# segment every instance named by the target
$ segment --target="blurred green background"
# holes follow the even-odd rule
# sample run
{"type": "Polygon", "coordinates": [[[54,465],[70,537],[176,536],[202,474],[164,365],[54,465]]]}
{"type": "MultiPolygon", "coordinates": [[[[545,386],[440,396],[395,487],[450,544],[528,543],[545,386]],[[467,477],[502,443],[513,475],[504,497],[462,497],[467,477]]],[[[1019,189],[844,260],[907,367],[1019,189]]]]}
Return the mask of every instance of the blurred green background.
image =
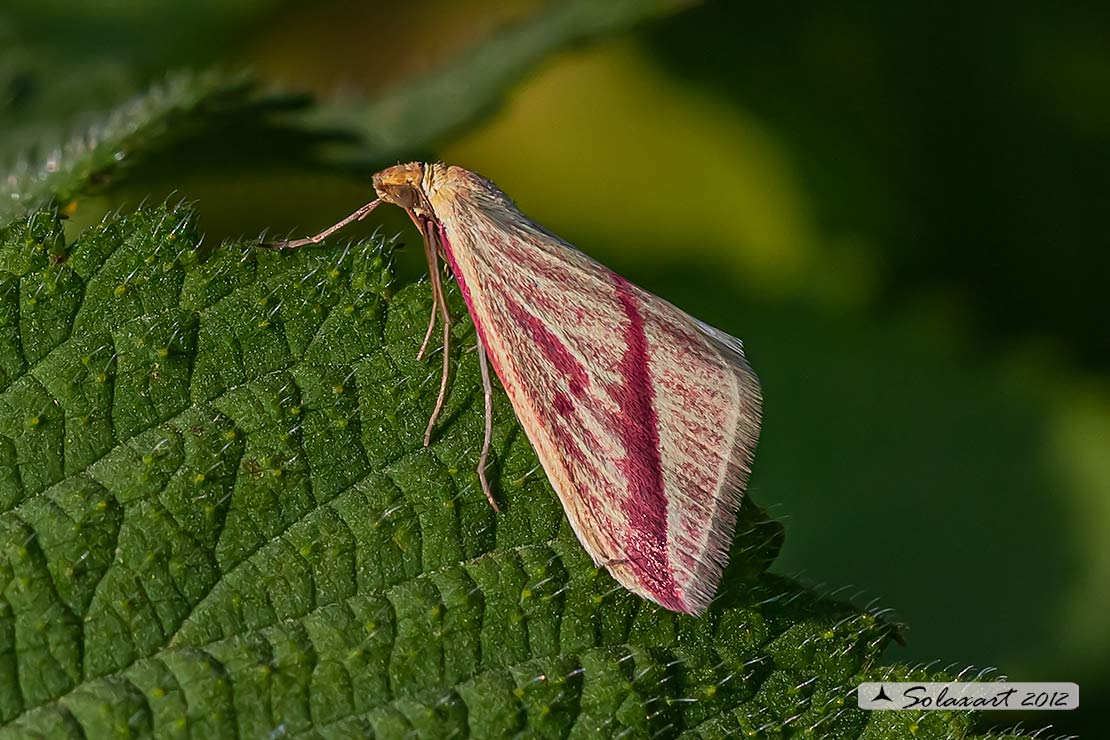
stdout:
{"type": "MultiPolygon", "coordinates": [[[[130,164],[130,172],[75,204],[74,231],[113,209],[172,194],[195,201],[210,243],[263,231],[305,233],[331,223],[372,197],[367,174],[398,159],[440,159],[484,173],[515,198],[524,211],[600,260],[707,321],[743,338],[766,393],[765,425],[750,494],[787,525],[787,543],[776,569],[865,603],[874,600],[907,624],[906,647],[888,651],[889,660],[994,668],[1015,680],[1079,681],[1086,711],[1022,716],[1025,725],[1099,736],[1091,709],[1110,704],[1110,317],[1106,217],[1110,180],[1110,12],[1048,3],[819,3],[653,2],[645,20],[566,45],[544,36],[543,25],[496,44],[561,0],[288,3],[282,0],[142,1],[6,0],[0,20],[0,151],[6,163],[49,156],[49,147],[174,68],[252,69],[267,90],[283,90],[283,112],[231,111],[207,125],[172,131],[169,145],[130,164]],[[443,73],[464,58],[478,76],[445,78],[414,120],[390,120],[391,103],[408,82],[443,73]],[[512,67],[511,74],[481,76],[482,65],[512,67]],[[306,109],[301,92],[317,95],[323,107],[306,109]]],[[[419,250],[409,250],[402,267],[410,277],[421,273],[419,250]]],[[[387,229],[406,229],[400,213],[383,217],[387,229]]],[[[983,721],[1007,727],[1016,718],[1000,713],[983,721]]]]}

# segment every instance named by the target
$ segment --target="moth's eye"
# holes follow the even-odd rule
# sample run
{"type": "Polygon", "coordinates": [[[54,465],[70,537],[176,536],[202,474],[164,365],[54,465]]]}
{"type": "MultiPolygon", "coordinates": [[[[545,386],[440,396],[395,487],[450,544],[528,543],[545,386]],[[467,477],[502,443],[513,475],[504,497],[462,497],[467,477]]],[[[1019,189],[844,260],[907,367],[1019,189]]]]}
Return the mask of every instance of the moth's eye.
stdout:
{"type": "Polygon", "coordinates": [[[395,204],[403,208],[412,208],[417,202],[417,196],[415,188],[410,185],[405,184],[392,187],[390,194],[395,204]]]}

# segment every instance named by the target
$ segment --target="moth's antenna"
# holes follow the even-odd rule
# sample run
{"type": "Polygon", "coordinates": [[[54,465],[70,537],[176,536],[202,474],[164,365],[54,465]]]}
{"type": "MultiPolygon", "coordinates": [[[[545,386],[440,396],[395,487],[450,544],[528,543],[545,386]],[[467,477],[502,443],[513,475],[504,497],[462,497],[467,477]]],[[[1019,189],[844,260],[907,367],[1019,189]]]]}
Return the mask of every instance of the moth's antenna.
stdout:
{"type": "Polygon", "coordinates": [[[262,243],[258,246],[274,249],[289,249],[296,248],[311,244],[318,244],[329,236],[352,222],[360,221],[367,216],[382,202],[379,198],[366,204],[344,219],[313,236],[296,240],[267,243],[262,243]]]}

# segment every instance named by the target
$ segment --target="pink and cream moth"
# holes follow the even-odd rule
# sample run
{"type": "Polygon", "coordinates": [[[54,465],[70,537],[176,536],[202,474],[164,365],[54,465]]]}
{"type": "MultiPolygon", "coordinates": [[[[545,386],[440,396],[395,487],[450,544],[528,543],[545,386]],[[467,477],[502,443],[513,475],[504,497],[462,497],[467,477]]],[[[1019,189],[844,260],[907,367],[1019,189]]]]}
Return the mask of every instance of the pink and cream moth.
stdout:
{"type": "Polygon", "coordinates": [[[442,327],[443,366],[438,398],[428,423],[424,444],[429,442],[448,391],[450,324],[439,259],[447,260],[478,333],[477,353],[484,383],[486,427],[478,471],[484,493],[496,511],[498,507],[486,475],[492,420],[490,365],[499,378],[577,536],[596,565],[603,566],[626,588],[673,611],[699,615],[707,608],[720,581],[760,428],[761,387],[737,340],[701,322],[611,271],[525,217],[510,199],[488,180],[454,165],[411,163],[387,168],[372,177],[378,198],[315,237],[269,245],[287,249],[320,242],[347,223],[363,219],[382,201],[405,209],[424,238],[434,302],[420,356],[424,356],[438,320],[442,327]]]}

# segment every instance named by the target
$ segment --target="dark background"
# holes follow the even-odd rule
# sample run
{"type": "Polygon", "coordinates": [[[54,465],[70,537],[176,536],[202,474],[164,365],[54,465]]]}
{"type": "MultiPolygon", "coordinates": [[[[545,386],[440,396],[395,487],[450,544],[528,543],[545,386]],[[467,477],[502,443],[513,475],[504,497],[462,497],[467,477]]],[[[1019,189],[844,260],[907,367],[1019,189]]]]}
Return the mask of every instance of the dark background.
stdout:
{"type": "MultiPolygon", "coordinates": [[[[766,422],[750,494],[787,525],[787,543],[776,569],[864,604],[873,601],[906,623],[906,645],[887,652],[892,661],[994,669],[1015,680],[1078,681],[1086,712],[1024,715],[1024,725],[1099,736],[1091,709],[1110,700],[1110,321],[1106,205],[1110,181],[1110,14],[1101,10],[1019,0],[1005,4],[851,2],[798,4],[706,2],[547,57],[478,119],[404,156],[439,159],[479,171],[497,182],[534,218],[635,281],[742,339],[766,389],[766,422]]],[[[300,4],[275,0],[184,2],[10,0],[0,14],[0,148],[9,162],[51,127],[79,127],[129,93],[179,67],[253,69],[263,81],[330,100],[380,92],[432,69],[545,4],[535,0],[300,4]]],[[[316,145],[328,137],[230,118],[216,131],[201,131],[135,166],[126,181],[78,204],[74,230],[106,211],[174,191],[195,201],[210,242],[271,230],[303,233],[331,223],[372,197],[367,174],[385,163],[360,157],[357,139],[324,162],[316,145]]],[[[402,268],[417,276],[419,250],[410,250],[402,268]]],[[[1015,717],[999,713],[983,720],[1007,727],[1015,717]]]]}

